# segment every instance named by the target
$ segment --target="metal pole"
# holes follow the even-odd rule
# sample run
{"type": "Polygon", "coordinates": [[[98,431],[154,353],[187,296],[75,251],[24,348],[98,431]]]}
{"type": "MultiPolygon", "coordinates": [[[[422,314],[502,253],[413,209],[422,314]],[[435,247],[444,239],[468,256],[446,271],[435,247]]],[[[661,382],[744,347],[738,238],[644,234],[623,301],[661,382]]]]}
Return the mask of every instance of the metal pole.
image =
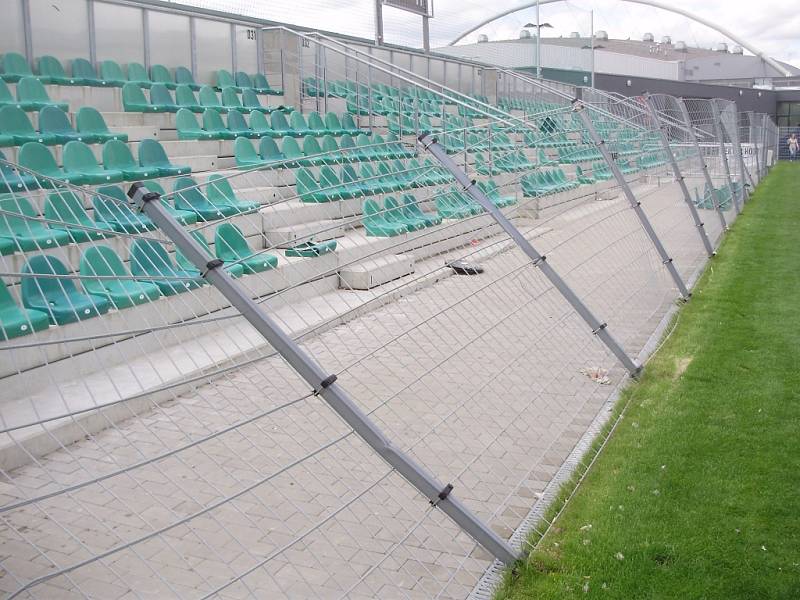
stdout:
{"type": "Polygon", "coordinates": [[[684,300],[688,300],[691,295],[676,268],[671,257],[670,258],[641,206],[610,153],[604,140],[602,140],[597,132],[584,104],[576,99],[573,103],[573,110],[578,114],[595,145],[601,153],[638,218],[645,232],[650,239],[678,289],[681,296],[684,300]]]}
{"type": "Polygon", "coordinates": [[[595,54],[593,14],[593,10],[590,10],[590,32],[591,74],[590,84],[592,89],[596,88],[595,87],[595,54]]]}
{"type": "Polygon", "coordinates": [[[687,131],[692,141],[701,163],[701,167],[705,182],[711,196],[712,204],[718,215],[723,231],[728,229],[725,217],[714,193],[714,187],[705,158],[703,155],[692,124],[690,115],[683,99],[676,98],[675,100],[679,107],[684,121],[687,127],[687,131]]]}
{"type": "Polygon", "coordinates": [[[422,15],[422,30],[423,44],[423,48],[426,53],[430,53],[430,38],[429,25],[430,17],[426,15],[422,15]]]}
{"type": "Polygon", "coordinates": [[[669,142],[665,126],[660,119],[656,110],[652,99],[649,95],[645,95],[645,103],[652,119],[658,128],[662,144],[666,154],[670,161],[673,172],[683,194],[686,205],[687,204],[709,258],[716,254],[705,230],[704,225],[700,218],[697,210],[669,142]]]}
{"type": "Polygon", "coordinates": [[[738,204],[734,190],[733,182],[727,157],[724,139],[724,132],[720,122],[721,116],[717,105],[712,99],[711,103],[713,119],[712,119],[714,128],[717,136],[723,170],[728,182],[728,187],[731,199],[737,214],[737,216],[740,212],[740,208],[738,204]]]}
{"type": "Polygon", "coordinates": [[[453,485],[445,485],[393,444],[336,382],[337,377],[327,372],[280,328],[223,267],[223,261],[212,256],[180,225],[159,200],[160,194],[148,192],[144,184],[135,183],[127,194],[192,263],[203,273],[203,277],[219,291],[310,386],[315,394],[319,396],[380,456],[434,505],[449,516],[455,523],[493,556],[507,565],[513,564],[518,558],[514,550],[485,523],[465,507],[452,493],[453,485]]]}
{"type": "Polygon", "coordinates": [[[636,376],[641,370],[609,332],[606,323],[602,323],[581,300],[546,260],[496,206],[485,195],[446,152],[432,135],[424,135],[419,138],[420,143],[453,175],[467,193],[487,211],[490,215],[540,270],[591,329],[592,333],[596,335],[620,361],[632,376],[636,376]]]}
{"type": "Polygon", "coordinates": [[[383,27],[382,0],[375,0],[375,44],[379,46],[383,44],[384,36],[383,27]]]}
{"type": "Polygon", "coordinates": [[[536,71],[536,75],[537,79],[542,79],[541,62],[541,57],[540,53],[541,49],[541,32],[540,9],[540,4],[539,0],[537,0],[536,5],[536,71]]]}
{"type": "Polygon", "coordinates": [[[759,155],[759,139],[760,133],[755,124],[756,117],[755,116],[755,112],[749,110],[748,115],[749,134],[748,135],[749,141],[752,145],[753,149],[753,153],[756,165],[756,174],[760,182],[762,176],[760,156],[759,155]]]}

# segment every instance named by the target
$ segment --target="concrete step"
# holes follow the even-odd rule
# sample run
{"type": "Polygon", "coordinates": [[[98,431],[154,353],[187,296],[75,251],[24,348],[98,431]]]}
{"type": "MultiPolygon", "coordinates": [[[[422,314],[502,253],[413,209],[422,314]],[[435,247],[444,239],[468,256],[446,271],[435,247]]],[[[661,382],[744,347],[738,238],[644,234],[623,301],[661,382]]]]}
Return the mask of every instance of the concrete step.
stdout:
{"type": "Polygon", "coordinates": [[[407,275],[414,273],[414,267],[415,261],[413,256],[405,254],[398,254],[378,257],[350,265],[340,270],[339,275],[339,287],[348,290],[368,290],[407,275]]]}

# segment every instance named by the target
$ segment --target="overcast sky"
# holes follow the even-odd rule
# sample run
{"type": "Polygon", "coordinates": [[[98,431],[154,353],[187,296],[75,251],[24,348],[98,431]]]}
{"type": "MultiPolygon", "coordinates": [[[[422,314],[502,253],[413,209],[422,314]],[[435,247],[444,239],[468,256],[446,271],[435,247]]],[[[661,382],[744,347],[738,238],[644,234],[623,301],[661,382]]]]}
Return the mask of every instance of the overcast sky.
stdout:
{"type": "MultiPolygon", "coordinates": [[[[640,38],[646,32],[652,32],[657,40],[666,35],[672,36],[673,41],[684,40],[690,45],[709,47],[720,41],[726,41],[721,34],[678,15],[655,8],[611,0],[572,0],[541,7],[542,21],[551,23],[554,27],[544,31],[544,36],[568,35],[573,30],[588,36],[590,29],[589,9],[594,9],[595,30],[605,29],[612,38],[640,38]]],[[[689,10],[729,30],[775,58],[800,66],[800,0],[703,0],[661,0],[666,3],[689,10]]],[[[371,38],[374,31],[374,0],[178,0],[191,4],[371,38]]],[[[463,31],[494,13],[522,4],[524,0],[489,2],[485,0],[433,0],[435,16],[431,23],[432,47],[444,45],[463,31]]],[[[384,8],[385,36],[387,42],[417,46],[421,45],[421,18],[395,9],[384,8]]],[[[466,41],[475,41],[478,33],[485,33],[492,39],[517,38],[522,25],[535,20],[535,9],[531,8],[500,20],[469,37],[466,41]]]]}

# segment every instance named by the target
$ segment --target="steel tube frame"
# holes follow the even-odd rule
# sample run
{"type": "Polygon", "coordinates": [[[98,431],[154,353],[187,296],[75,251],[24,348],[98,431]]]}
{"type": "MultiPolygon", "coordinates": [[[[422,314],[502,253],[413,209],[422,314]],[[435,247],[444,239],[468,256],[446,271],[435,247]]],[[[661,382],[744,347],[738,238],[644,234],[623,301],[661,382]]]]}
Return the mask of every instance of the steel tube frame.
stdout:
{"type": "Polygon", "coordinates": [[[652,99],[647,93],[644,97],[646,106],[649,112],[651,117],[658,129],[663,147],[668,157],[676,179],[681,189],[682,194],[692,216],[693,221],[697,229],[707,253],[709,257],[714,256],[715,252],[709,239],[703,223],[697,210],[669,142],[665,128],[665,124],[660,120],[652,99]]]}
{"type": "Polygon", "coordinates": [[[738,215],[742,211],[737,201],[736,195],[734,192],[733,180],[731,174],[730,168],[726,153],[724,131],[720,121],[721,115],[715,101],[711,100],[713,126],[717,136],[721,161],[723,166],[723,170],[726,176],[728,183],[729,192],[731,196],[731,200],[738,215]]]}
{"type": "Polygon", "coordinates": [[[382,458],[435,506],[443,511],[465,532],[497,559],[507,565],[513,564],[519,557],[505,540],[501,539],[489,526],[470,511],[453,495],[451,485],[446,486],[392,443],[336,382],[336,376],[328,373],[287,335],[250,296],[223,267],[223,261],[214,258],[177,222],[160,201],[160,194],[149,192],[142,183],[132,185],[128,195],[144,214],[148,216],[215,288],[219,291],[311,387],[315,395],[319,396],[382,458]]]}
{"type": "Polygon", "coordinates": [[[602,323],[582,301],[547,261],[497,207],[486,196],[448,154],[432,135],[426,134],[419,138],[420,143],[452,174],[470,196],[485,209],[488,213],[540,270],[591,329],[592,333],[596,335],[621,362],[631,376],[637,376],[642,369],[628,355],[608,330],[606,323],[602,323]]]}
{"type": "Polygon", "coordinates": [[[683,300],[688,300],[691,294],[683,281],[674,264],[652,226],[640,203],[636,198],[615,161],[611,155],[603,139],[601,139],[582,101],[576,99],[573,103],[573,110],[578,114],[595,145],[602,155],[639,220],[645,232],[651,241],[673,280],[683,300]]]}

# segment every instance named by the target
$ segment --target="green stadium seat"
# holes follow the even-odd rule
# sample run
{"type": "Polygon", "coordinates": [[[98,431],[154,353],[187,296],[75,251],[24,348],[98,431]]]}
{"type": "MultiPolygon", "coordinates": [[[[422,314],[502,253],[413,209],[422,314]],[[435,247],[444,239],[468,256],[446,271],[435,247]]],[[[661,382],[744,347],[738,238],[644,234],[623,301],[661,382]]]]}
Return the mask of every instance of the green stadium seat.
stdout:
{"type": "Polygon", "coordinates": [[[224,87],[221,92],[222,104],[229,111],[237,111],[249,113],[251,111],[243,107],[241,102],[237,93],[237,89],[232,87],[224,87]]]}
{"type": "Polygon", "coordinates": [[[92,199],[95,221],[103,224],[104,227],[120,233],[136,234],[154,230],[158,228],[150,218],[143,214],[134,211],[129,205],[129,201],[124,192],[119,186],[105,186],[97,189],[97,194],[92,199]]]}
{"type": "Polygon", "coordinates": [[[351,161],[356,157],[347,156],[341,151],[335,137],[329,134],[326,134],[320,140],[320,147],[325,156],[326,161],[332,163],[338,163],[351,161]]]}
{"type": "Polygon", "coordinates": [[[181,108],[176,115],[176,127],[179,140],[211,140],[218,139],[213,133],[208,132],[201,128],[196,119],[195,115],[189,110],[185,108],[181,108]]]}
{"type": "Polygon", "coordinates": [[[409,217],[414,217],[423,220],[426,224],[427,227],[435,226],[441,224],[443,220],[442,217],[435,213],[429,213],[422,211],[415,196],[412,194],[408,193],[401,196],[402,209],[404,214],[409,217]]]}
{"type": "Polygon", "coordinates": [[[276,111],[271,114],[271,128],[278,134],[284,136],[298,136],[303,134],[294,131],[287,120],[283,112],[276,111]]]}
{"type": "Polygon", "coordinates": [[[162,83],[153,83],[150,89],[150,104],[157,107],[160,112],[176,112],[181,108],[175,101],[166,85],[162,83]]]}
{"type": "Polygon", "coordinates": [[[119,64],[112,60],[105,60],[100,65],[101,78],[105,85],[113,87],[123,87],[128,81],[128,80],[119,64]]]}
{"type": "Polygon", "coordinates": [[[8,52],[0,57],[0,77],[3,81],[11,83],[17,82],[23,78],[32,76],[33,74],[24,56],[20,54],[12,52],[8,52]]]}
{"type": "Polygon", "coordinates": [[[201,86],[195,82],[194,78],[191,71],[185,67],[179,65],[175,70],[175,80],[178,86],[184,85],[193,91],[199,91],[201,86]]]}
{"type": "Polygon", "coordinates": [[[72,70],[72,76],[76,81],[80,81],[82,85],[101,87],[108,86],[109,84],[98,76],[98,74],[95,68],[88,60],[81,58],[76,58],[72,60],[71,68],[72,70]]]}
{"type": "Polygon", "coordinates": [[[231,131],[237,137],[257,138],[261,137],[258,133],[249,128],[242,113],[238,111],[232,111],[228,113],[227,124],[227,129],[231,131]]]}
{"type": "Polygon", "coordinates": [[[86,211],[80,198],[72,192],[61,191],[49,195],[44,208],[45,218],[51,221],[56,221],[60,223],[48,223],[51,229],[66,232],[73,243],[81,243],[100,240],[113,235],[110,229],[102,224],[92,221],[86,211]]]}
{"type": "Polygon", "coordinates": [[[336,240],[330,240],[321,242],[308,241],[286,249],[284,252],[286,257],[318,257],[332,252],[336,250],[337,246],[336,240]]]}
{"type": "Polygon", "coordinates": [[[138,150],[139,161],[141,166],[151,168],[157,168],[160,177],[166,177],[178,175],[183,175],[191,172],[190,166],[183,166],[173,165],[169,160],[162,146],[158,141],[151,139],[147,139],[140,142],[138,150]]]}
{"type": "Polygon", "coordinates": [[[167,211],[182,225],[192,225],[197,223],[197,215],[193,212],[176,209],[169,201],[166,193],[162,186],[157,181],[148,181],[145,185],[148,191],[157,193],[161,196],[160,201],[167,211]]]}
{"type": "Polygon", "coordinates": [[[272,95],[283,95],[283,90],[272,88],[269,83],[265,75],[259,73],[255,73],[252,79],[253,83],[253,89],[255,89],[257,93],[272,95]]]}
{"type": "Polygon", "coordinates": [[[98,164],[93,151],[85,143],[78,141],[71,141],[64,146],[63,155],[63,163],[65,172],[69,175],[76,174],[82,177],[85,184],[107,184],[121,182],[124,178],[124,174],[121,170],[107,169],[98,164]]]}
{"type": "Polygon", "coordinates": [[[197,113],[201,113],[205,110],[198,101],[194,93],[193,88],[188,85],[181,84],[176,87],[175,96],[175,101],[177,105],[181,107],[197,113]]]}
{"type": "Polygon", "coordinates": [[[236,225],[229,223],[223,223],[216,227],[215,236],[215,250],[216,256],[226,262],[236,262],[243,267],[244,274],[253,274],[276,268],[278,264],[278,257],[264,252],[256,252],[249,245],[241,230],[236,225]]]}
{"type": "MultiPolygon", "coordinates": [[[[316,133],[310,129],[303,115],[298,111],[292,111],[289,115],[289,123],[292,133],[290,134],[299,137],[316,133]]],[[[274,116],[273,118],[273,124],[274,122],[274,116]]]]}
{"type": "Polygon", "coordinates": [[[284,154],[279,150],[275,139],[267,137],[261,139],[259,146],[259,154],[261,159],[265,161],[267,165],[285,160],[286,158],[284,154]]]}
{"type": "Polygon", "coordinates": [[[7,85],[4,81],[0,80],[0,107],[8,105],[12,105],[17,106],[18,104],[17,100],[13,96],[10,91],[7,85]]]}
{"type": "Polygon", "coordinates": [[[46,313],[38,311],[19,307],[8,290],[4,281],[0,278],[0,341],[5,341],[23,336],[49,328],[49,320],[46,313]]]}
{"type": "Polygon", "coordinates": [[[143,112],[147,113],[160,112],[167,112],[166,110],[150,103],[146,97],[141,87],[136,83],[125,83],[122,88],[122,95],[123,107],[126,112],[143,112]]]}
{"type": "Polygon", "coordinates": [[[112,140],[116,140],[124,142],[128,142],[128,135],[124,133],[117,133],[109,131],[105,121],[99,111],[91,107],[85,106],[79,109],[76,116],[77,131],[85,141],[90,136],[100,143],[102,143],[112,140]]]}
{"type": "Polygon", "coordinates": [[[128,145],[124,142],[120,140],[110,140],[104,144],[102,156],[104,165],[110,169],[121,171],[126,181],[139,181],[139,180],[156,178],[160,176],[160,172],[157,167],[147,166],[141,166],[135,161],[128,145]]]}
{"type": "Polygon", "coordinates": [[[408,232],[408,226],[402,223],[396,223],[387,219],[384,212],[374,200],[369,199],[364,202],[363,207],[363,212],[362,223],[366,231],[366,235],[372,237],[392,237],[408,232]]]}
{"type": "Polygon", "coordinates": [[[149,88],[152,86],[153,82],[142,64],[134,62],[127,64],[128,81],[133,83],[143,88],[149,88]]]}
{"type": "Polygon", "coordinates": [[[46,55],[38,58],[38,77],[41,82],[46,84],[65,85],[85,85],[82,80],[67,76],[63,66],[58,59],[52,56],[46,55]]]}
{"type": "Polygon", "coordinates": [[[512,196],[501,196],[500,191],[496,183],[492,179],[478,182],[478,188],[491,200],[493,204],[499,208],[503,208],[511,205],[516,204],[516,199],[512,196]]]}
{"type": "Polygon", "coordinates": [[[385,217],[390,222],[406,226],[408,232],[421,230],[428,227],[428,221],[413,215],[404,210],[404,206],[391,196],[387,196],[384,200],[385,217]]]}
{"type": "Polygon", "coordinates": [[[210,108],[220,112],[227,112],[227,108],[221,104],[215,90],[211,86],[205,85],[199,89],[199,95],[200,105],[205,108],[210,108]]]}
{"type": "Polygon", "coordinates": [[[321,116],[317,111],[313,111],[308,114],[307,123],[308,128],[312,131],[314,136],[335,135],[337,134],[329,130],[326,125],[321,116]]]}
{"type": "Polygon", "coordinates": [[[39,127],[41,131],[41,135],[49,134],[56,138],[58,144],[66,144],[71,141],[81,141],[88,144],[93,144],[101,141],[99,137],[88,133],[84,134],[74,130],[66,113],[57,107],[49,106],[42,109],[39,114],[39,127]]]}
{"type": "Polygon", "coordinates": [[[69,111],[69,105],[66,103],[52,101],[48,95],[42,83],[34,77],[23,77],[17,84],[17,94],[18,104],[25,110],[39,110],[50,105],[58,107],[65,111],[69,111]]]}
{"type": "Polygon", "coordinates": [[[48,145],[54,145],[62,143],[60,137],[51,133],[40,133],[35,130],[26,113],[18,107],[9,105],[0,108],[0,134],[4,138],[1,146],[9,146],[20,145],[30,142],[36,142],[48,145]]]}
{"type": "Polygon", "coordinates": [[[338,116],[332,112],[328,112],[325,116],[325,126],[328,132],[333,135],[338,136],[345,134],[351,134],[354,132],[350,132],[344,129],[343,128],[338,116]]]}
{"type": "Polygon", "coordinates": [[[195,180],[190,177],[183,177],[176,180],[174,184],[174,199],[175,207],[181,210],[193,212],[197,215],[199,221],[207,222],[239,214],[240,210],[237,207],[225,204],[215,204],[198,188],[195,180]]]}
{"type": "Polygon", "coordinates": [[[150,282],[132,280],[121,259],[110,246],[102,245],[96,245],[85,250],[82,254],[79,267],[84,289],[88,294],[105,299],[115,308],[119,310],[146,303],[161,297],[161,293],[158,286],[150,282]],[[104,279],[94,279],[100,276],[104,279]]]}
{"type": "Polygon", "coordinates": [[[244,213],[257,210],[261,207],[259,202],[242,200],[237,197],[228,178],[219,174],[213,174],[208,177],[207,181],[206,194],[210,203],[216,206],[230,206],[236,209],[237,213],[244,213]]]}
{"type": "Polygon", "coordinates": [[[243,89],[241,103],[245,112],[260,112],[267,113],[272,112],[273,108],[263,106],[254,90],[247,88],[248,89],[243,89]]]}
{"type": "Polygon", "coordinates": [[[17,251],[17,247],[15,243],[11,239],[7,238],[0,238],[0,256],[4,256],[13,254],[17,251]]]}
{"type": "Polygon", "coordinates": [[[313,161],[306,158],[296,140],[291,137],[284,137],[282,141],[282,153],[286,161],[285,166],[291,168],[299,166],[309,166],[313,161]]]}
{"type": "Polygon", "coordinates": [[[170,90],[174,90],[177,85],[168,68],[160,64],[156,64],[150,66],[150,76],[152,82],[162,84],[170,90]]]}
{"type": "Polygon", "coordinates": [[[80,185],[85,183],[85,179],[78,173],[67,173],[59,167],[47,147],[37,142],[27,142],[21,147],[18,157],[18,161],[21,166],[30,170],[41,187],[55,187],[51,180],[80,185]]]}
{"type": "MultiPolygon", "coordinates": [[[[178,266],[186,271],[200,276],[201,274],[195,265],[178,249],[176,252],[176,262],[178,266]]],[[[205,238],[202,230],[196,230],[191,232],[192,237],[202,246],[209,256],[214,256],[205,238]]],[[[225,265],[224,268],[232,277],[237,278],[242,276],[244,272],[244,267],[240,264],[225,265]]]]}
{"type": "Polygon", "coordinates": [[[62,325],[95,317],[106,313],[111,306],[107,299],[80,293],[66,266],[57,258],[46,255],[37,255],[30,258],[23,267],[22,273],[35,275],[22,277],[21,292],[23,306],[46,313],[51,324],[62,325]],[[41,274],[48,277],[34,277],[41,274]],[[54,275],[62,277],[52,277],[54,275]]]}
{"type": "Polygon", "coordinates": [[[155,240],[137,239],[131,244],[130,259],[131,272],[136,277],[155,278],[147,280],[157,285],[163,296],[170,296],[201,287],[207,283],[205,280],[193,273],[187,272],[175,265],[164,246],[155,240]]]}
{"type": "Polygon", "coordinates": [[[316,137],[312,135],[308,135],[303,138],[303,153],[305,157],[305,164],[315,165],[330,164],[338,164],[338,162],[327,156],[321,156],[323,152],[316,137]]]}
{"type": "Polygon", "coordinates": [[[261,137],[265,136],[278,137],[281,135],[272,129],[264,113],[258,112],[252,112],[250,116],[249,127],[261,137]]]}
{"type": "Polygon", "coordinates": [[[0,209],[10,214],[0,214],[0,238],[13,241],[17,250],[24,252],[40,251],[65,245],[70,243],[69,235],[65,232],[51,229],[39,220],[39,215],[27,199],[21,196],[0,196],[0,209]]]}
{"type": "Polygon", "coordinates": [[[235,72],[235,85],[241,88],[242,90],[247,89],[251,89],[254,87],[251,78],[246,72],[240,71],[235,72]]]}
{"type": "Polygon", "coordinates": [[[233,76],[229,71],[224,69],[221,69],[216,72],[216,89],[222,90],[227,87],[234,88],[237,92],[242,90],[236,85],[233,76]]]}
{"type": "Polygon", "coordinates": [[[238,168],[247,169],[264,165],[265,162],[256,151],[250,139],[243,137],[238,137],[234,144],[234,154],[236,162],[238,168]]]}
{"type": "Polygon", "coordinates": [[[345,131],[343,132],[351,135],[355,135],[363,133],[370,136],[370,131],[365,131],[356,126],[353,115],[347,113],[343,113],[341,120],[341,128],[345,131]]]}
{"type": "Polygon", "coordinates": [[[468,217],[473,214],[471,209],[463,203],[458,202],[455,198],[452,192],[442,192],[436,195],[435,202],[438,214],[445,219],[460,219],[468,217]]]}
{"type": "Polygon", "coordinates": [[[38,188],[38,182],[33,176],[27,173],[18,171],[6,161],[5,155],[0,150],[0,193],[4,193],[28,191],[38,188]]]}
{"type": "Polygon", "coordinates": [[[236,134],[227,129],[221,117],[220,112],[215,109],[207,108],[203,114],[203,129],[215,137],[212,139],[223,140],[232,140],[237,138],[236,134]]]}

